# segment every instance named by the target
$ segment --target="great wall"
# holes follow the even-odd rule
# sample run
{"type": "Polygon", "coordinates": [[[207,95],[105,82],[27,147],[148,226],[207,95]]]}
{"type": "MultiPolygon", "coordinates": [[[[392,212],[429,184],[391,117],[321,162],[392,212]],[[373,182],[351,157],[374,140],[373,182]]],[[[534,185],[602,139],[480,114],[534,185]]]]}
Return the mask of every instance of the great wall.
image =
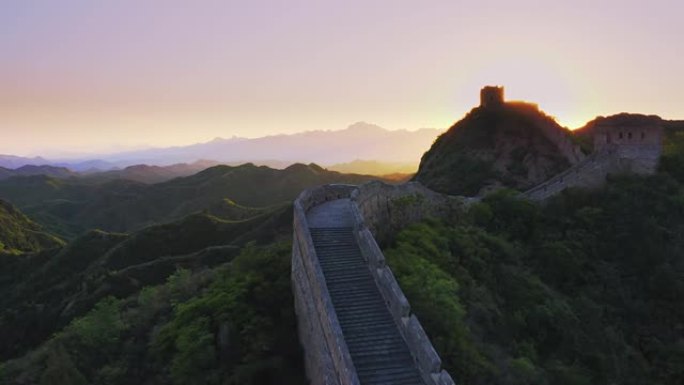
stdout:
{"type": "Polygon", "coordinates": [[[538,107],[534,104],[523,102],[505,102],[503,87],[483,87],[480,96],[480,108],[496,109],[506,105],[517,105],[522,113],[538,127],[544,135],[570,163],[571,167],[523,193],[525,198],[535,201],[543,201],[568,188],[595,188],[603,184],[609,174],[651,174],[655,172],[662,150],[663,129],[659,118],[644,116],[630,116],[626,114],[617,115],[611,119],[601,118],[596,120],[592,129],[593,150],[591,154],[585,154],[580,150],[580,146],[574,143],[568,130],[562,131],[549,124],[549,118],[538,111],[538,107]]]}
{"type": "Polygon", "coordinates": [[[608,175],[631,174],[649,175],[655,172],[662,152],[662,145],[663,129],[661,125],[647,119],[643,122],[629,125],[615,124],[600,120],[594,128],[593,141],[594,152],[578,163],[543,183],[524,192],[522,196],[534,201],[543,201],[555,195],[568,188],[596,188],[604,184],[608,175]]]}
{"type": "Polygon", "coordinates": [[[400,186],[389,186],[377,181],[362,186],[326,185],[304,191],[294,203],[294,234],[292,264],[292,278],[300,340],[304,347],[306,371],[311,384],[337,384],[341,385],[374,384],[419,384],[442,385],[455,384],[450,375],[441,369],[441,361],[415,315],[411,314],[410,306],[388,266],[373,234],[373,228],[377,233],[383,223],[399,228],[407,223],[448,212],[457,212],[467,204],[467,199],[436,194],[416,183],[410,183],[400,186]]]}
{"type": "MultiPolygon", "coordinates": [[[[376,181],[359,186],[345,185],[325,185],[306,190],[294,201],[294,233],[291,272],[300,341],[304,349],[307,376],[311,385],[345,385],[408,384],[445,385],[456,384],[450,375],[441,368],[441,361],[388,266],[377,241],[383,242],[407,225],[429,217],[441,218],[462,215],[470,204],[479,201],[479,197],[457,197],[437,193],[414,181],[396,186],[376,181]]],[[[541,184],[521,194],[521,198],[542,202],[570,187],[592,188],[602,185],[610,174],[630,173],[650,174],[655,172],[661,152],[663,128],[649,119],[635,124],[617,124],[599,120],[594,128],[594,152],[588,156],[582,155],[567,137],[554,134],[548,136],[571,161],[572,167],[541,184]]],[[[482,92],[482,107],[503,103],[503,90],[497,87],[487,87],[482,92]]]]}

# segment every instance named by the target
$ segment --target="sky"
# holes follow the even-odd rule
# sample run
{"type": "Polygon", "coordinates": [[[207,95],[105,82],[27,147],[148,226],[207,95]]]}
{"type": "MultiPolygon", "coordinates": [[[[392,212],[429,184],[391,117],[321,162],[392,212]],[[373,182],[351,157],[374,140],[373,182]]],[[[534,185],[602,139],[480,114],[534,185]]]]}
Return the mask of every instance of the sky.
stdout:
{"type": "Polygon", "coordinates": [[[342,129],[356,121],[367,121],[390,129],[447,128],[479,103],[479,89],[485,85],[505,85],[507,98],[534,102],[564,125],[575,129],[594,117],[626,111],[657,114],[670,119],[684,119],[684,74],[684,4],[679,1],[585,0],[563,1],[498,0],[458,1],[351,0],[339,1],[126,0],[106,1],[76,0],[0,0],[0,154],[31,155],[60,155],[114,151],[125,148],[179,145],[207,141],[217,137],[252,137],[315,130],[342,129]]]}

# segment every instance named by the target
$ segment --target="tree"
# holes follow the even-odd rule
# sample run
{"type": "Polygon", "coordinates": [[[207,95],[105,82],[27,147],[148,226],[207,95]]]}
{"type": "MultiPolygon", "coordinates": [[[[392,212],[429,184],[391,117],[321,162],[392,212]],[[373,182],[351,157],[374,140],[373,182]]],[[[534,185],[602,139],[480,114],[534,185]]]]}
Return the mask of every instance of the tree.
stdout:
{"type": "Polygon", "coordinates": [[[88,383],[86,379],[79,371],[74,364],[69,354],[61,344],[57,343],[48,353],[46,368],[41,377],[40,382],[41,385],[87,385],[88,383]]]}

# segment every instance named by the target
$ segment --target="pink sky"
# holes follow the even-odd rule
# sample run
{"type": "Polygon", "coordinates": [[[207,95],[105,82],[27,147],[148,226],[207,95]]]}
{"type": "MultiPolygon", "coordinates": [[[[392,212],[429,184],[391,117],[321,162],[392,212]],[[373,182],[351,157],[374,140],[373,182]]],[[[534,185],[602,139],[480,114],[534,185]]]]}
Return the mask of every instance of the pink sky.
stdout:
{"type": "Polygon", "coordinates": [[[477,103],[479,87],[486,84],[504,84],[509,98],[531,100],[566,126],[575,127],[597,115],[606,115],[623,111],[653,113],[669,118],[683,118],[684,8],[679,1],[447,1],[195,1],[175,0],[59,1],[3,0],[0,20],[0,153],[27,155],[75,151],[106,151],[121,146],[186,144],[235,135],[250,137],[318,129],[341,129],[360,119],[391,128],[448,127],[477,103]]]}

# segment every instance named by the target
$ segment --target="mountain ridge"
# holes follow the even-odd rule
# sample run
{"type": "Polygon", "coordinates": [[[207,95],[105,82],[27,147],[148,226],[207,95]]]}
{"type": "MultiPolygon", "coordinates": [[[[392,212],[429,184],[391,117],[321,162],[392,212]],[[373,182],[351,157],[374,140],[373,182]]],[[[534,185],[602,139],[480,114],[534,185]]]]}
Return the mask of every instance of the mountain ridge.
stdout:
{"type": "Polygon", "coordinates": [[[50,165],[66,167],[78,172],[99,170],[104,171],[116,168],[123,168],[138,164],[146,164],[152,166],[166,166],[177,163],[190,163],[204,159],[221,163],[243,163],[252,162],[272,165],[278,162],[288,164],[301,162],[328,165],[350,162],[358,158],[372,160],[398,162],[417,162],[424,150],[442,130],[431,128],[424,128],[416,130],[389,130],[373,124],[357,122],[342,130],[317,130],[288,134],[271,135],[255,138],[215,138],[209,141],[187,145],[145,149],[63,159],[27,158],[11,156],[0,156],[0,167],[15,168],[28,164],[50,165]],[[331,152],[320,143],[336,143],[337,151],[331,152]]]}
{"type": "Polygon", "coordinates": [[[30,219],[23,213],[15,207],[6,201],[0,200],[0,252],[10,253],[38,251],[42,249],[48,249],[63,246],[64,242],[55,236],[44,231],[43,227],[30,219]]]}
{"type": "Polygon", "coordinates": [[[534,104],[502,101],[500,105],[493,107],[476,107],[439,137],[421,159],[419,169],[414,179],[436,191],[457,195],[476,195],[487,189],[495,188],[502,185],[523,190],[535,186],[561,171],[580,161],[584,155],[573,142],[571,131],[559,125],[555,120],[538,109],[534,104]]]}
{"type": "Polygon", "coordinates": [[[290,201],[302,190],[315,185],[329,183],[360,183],[378,178],[369,175],[345,174],[327,170],[315,164],[294,164],[283,170],[249,164],[237,166],[217,165],[188,176],[180,177],[157,184],[148,184],[122,179],[105,180],[101,181],[84,178],[60,179],[41,175],[12,178],[0,181],[0,199],[5,199],[16,205],[28,215],[62,237],[71,238],[88,229],[95,228],[116,232],[136,230],[149,225],[171,221],[198,211],[207,210],[224,213],[231,213],[241,218],[259,208],[268,207],[290,201]]]}

